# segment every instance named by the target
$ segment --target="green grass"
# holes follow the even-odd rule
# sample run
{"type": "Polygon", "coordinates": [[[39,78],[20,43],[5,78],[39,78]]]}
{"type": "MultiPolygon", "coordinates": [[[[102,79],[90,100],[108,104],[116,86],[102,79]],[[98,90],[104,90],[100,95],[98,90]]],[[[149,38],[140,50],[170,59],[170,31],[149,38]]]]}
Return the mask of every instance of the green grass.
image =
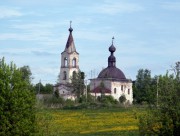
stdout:
{"type": "Polygon", "coordinates": [[[82,136],[109,136],[116,135],[129,136],[137,136],[138,134],[138,119],[136,118],[137,114],[141,114],[142,113],[140,110],[136,110],[132,108],[115,108],[113,109],[99,109],[89,110],[91,109],[83,110],[42,110],[38,111],[37,116],[38,127],[37,128],[39,132],[37,135],[48,136],[82,136]]]}

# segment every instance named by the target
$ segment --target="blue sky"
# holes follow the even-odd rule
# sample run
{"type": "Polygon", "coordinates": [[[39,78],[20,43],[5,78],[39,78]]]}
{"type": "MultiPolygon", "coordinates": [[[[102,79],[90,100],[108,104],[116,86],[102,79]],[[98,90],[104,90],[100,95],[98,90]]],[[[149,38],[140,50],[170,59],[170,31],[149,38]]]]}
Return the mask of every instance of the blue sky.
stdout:
{"type": "Polygon", "coordinates": [[[109,53],[108,49],[111,44],[111,38],[115,36],[114,44],[116,48],[115,57],[116,55],[116,64],[125,74],[127,78],[135,79],[137,72],[140,68],[146,68],[150,69],[153,76],[159,74],[164,74],[175,62],[180,61],[180,1],[170,0],[100,0],[96,1],[88,0],[5,0],[0,2],[0,59],[4,56],[7,62],[13,61],[19,67],[26,65],[30,66],[34,78],[33,83],[37,83],[40,79],[44,83],[56,83],[58,74],[60,70],[60,54],[64,49],[69,33],[69,21],[72,20],[73,34],[77,51],[80,53],[80,69],[85,72],[87,76],[86,78],[91,78],[91,70],[92,72],[92,77],[97,76],[100,71],[107,66],[107,59],[110,53],[109,53]]]}

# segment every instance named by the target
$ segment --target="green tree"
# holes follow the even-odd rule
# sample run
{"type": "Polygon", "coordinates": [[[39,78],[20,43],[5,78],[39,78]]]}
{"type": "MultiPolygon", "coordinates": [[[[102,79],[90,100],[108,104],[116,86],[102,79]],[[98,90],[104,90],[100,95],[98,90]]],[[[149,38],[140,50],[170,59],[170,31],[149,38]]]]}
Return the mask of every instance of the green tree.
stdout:
{"type": "Polygon", "coordinates": [[[45,86],[45,93],[50,94],[54,93],[53,92],[53,85],[49,83],[46,83],[45,86]]]}
{"type": "Polygon", "coordinates": [[[22,74],[22,78],[28,82],[30,84],[31,84],[32,76],[31,78],[32,74],[29,66],[24,66],[19,68],[21,69],[20,70],[22,74]]]}
{"type": "Polygon", "coordinates": [[[34,91],[35,89],[36,94],[44,94],[45,93],[45,89],[44,85],[40,82],[38,83],[34,86],[34,91]]]}
{"type": "Polygon", "coordinates": [[[171,74],[170,76],[167,72],[167,74],[163,76],[159,76],[158,91],[158,103],[157,107],[151,108],[149,110],[146,115],[142,116],[140,119],[140,126],[139,131],[140,129],[140,134],[144,136],[145,135],[151,135],[166,136],[164,135],[171,136],[179,136],[180,134],[180,87],[180,82],[177,76],[171,74]]]}
{"type": "Polygon", "coordinates": [[[34,133],[35,127],[35,112],[34,108],[35,102],[35,96],[33,92],[29,89],[29,82],[26,80],[24,80],[24,74],[21,70],[21,69],[16,67],[15,64],[12,63],[9,65],[6,64],[4,59],[3,57],[0,61],[0,135],[2,136],[6,136],[6,135],[10,136],[19,135],[31,135],[34,133]]]}
{"type": "Polygon", "coordinates": [[[155,96],[156,78],[151,78],[151,74],[150,70],[147,69],[143,70],[145,69],[140,69],[138,72],[137,77],[136,75],[136,80],[133,86],[133,90],[134,100],[138,103],[146,102],[150,103],[154,103],[155,101],[155,96]]]}
{"type": "Polygon", "coordinates": [[[73,72],[73,76],[71,77],[71,81],[70,86],[72,87],[73,91],[71,92],[75,93],[78,99],[83,95],[85,87],[84,80],[85,76],[84,78],[84,72],[82,72],[78,71],[80,72],[75,73],[77,72],[73,72]]]}

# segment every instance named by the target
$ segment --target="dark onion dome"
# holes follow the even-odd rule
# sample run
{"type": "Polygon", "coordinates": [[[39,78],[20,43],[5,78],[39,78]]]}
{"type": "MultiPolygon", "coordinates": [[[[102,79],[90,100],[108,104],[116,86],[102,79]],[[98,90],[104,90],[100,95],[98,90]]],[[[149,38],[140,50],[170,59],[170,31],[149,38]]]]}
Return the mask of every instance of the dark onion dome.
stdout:
{"type": "Polygon", "coordinates": [[[113,44],[109,47],[109,51],[112,53],[116,51],[116,49],[113,44]]]}
{"type": "Polygon", "coordinates": [[[108,67],[104,69],[103,69],[98,76],[98,78],[110,78],[120,80],[126,80],[126,78],[123,72],[119,69],[115,67],[108,67]]]}
{"type": "Polygon", "coordinates": [[[116,59],[114,55],[112,54],[114,53],[116,49],[113,44],[114,36],[112,39],[112,44],[109,48],[109,50],[111,53],[109,57],[108,58],[108,67],[102,70],[98,76],[98,78],[105,78],[109,79],[122,80],[126,80],[126,78],[124,74],[120,69],[116,68],[116,59]]]}
{"type": "Polygon", "coordinates": [[[70,27],[69,29],[70,33],[74,30],[70,27]]]}

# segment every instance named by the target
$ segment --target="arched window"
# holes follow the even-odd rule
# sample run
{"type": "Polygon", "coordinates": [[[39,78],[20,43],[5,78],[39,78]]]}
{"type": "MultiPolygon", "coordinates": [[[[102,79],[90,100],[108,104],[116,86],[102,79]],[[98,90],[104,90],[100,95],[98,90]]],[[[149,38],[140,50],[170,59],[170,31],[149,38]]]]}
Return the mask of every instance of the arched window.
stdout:
{"type": "Polygon", "coordinates": [[[130,94],[130,89],[128,89],[128,94],[130,94]]]}
{"type": "Polygon", "coordinates": [[[72,66],[75,67],[76,67],[76,58],[73,58],[72,62],[72,66]]]}
{"type": "Polygon", "coordinates": [[[114,94],[116,94],[116,88],[114,88],[114,94]]]}
{"type": "Polygon", "coordinates": [[[121,85],[121,91],[123,91],[123,85],[121,85]]]}
{"type": "Polygon", "coordinates": [[[65,70],[64,73],[63,80],[66,80],[67,78],[67,74],[65,70]]]}
{"type": "Polygon", "coordinates": [[[65,56],[64,61],[64,66],[67,67],[68,65],[68,60],[65,56]]]}

